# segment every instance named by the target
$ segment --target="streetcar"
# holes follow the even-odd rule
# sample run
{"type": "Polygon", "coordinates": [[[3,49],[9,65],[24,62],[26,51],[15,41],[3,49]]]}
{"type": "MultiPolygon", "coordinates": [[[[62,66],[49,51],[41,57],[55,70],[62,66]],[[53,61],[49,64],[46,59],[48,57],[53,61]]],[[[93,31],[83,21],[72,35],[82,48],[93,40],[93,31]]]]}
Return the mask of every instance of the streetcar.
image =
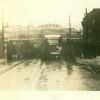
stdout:
{"type": "Polygon", "coordinates": [[[61,35],[44,35],[44,42],[42,46],[43,50],[42,48],[42,53],[43,55],[42,56],[47,59],[48,58],[56,57],[57,58],[61,58],[62,52],[61,53],[62,49],[62,45],[61,45],[63,41],[61,35]]]}

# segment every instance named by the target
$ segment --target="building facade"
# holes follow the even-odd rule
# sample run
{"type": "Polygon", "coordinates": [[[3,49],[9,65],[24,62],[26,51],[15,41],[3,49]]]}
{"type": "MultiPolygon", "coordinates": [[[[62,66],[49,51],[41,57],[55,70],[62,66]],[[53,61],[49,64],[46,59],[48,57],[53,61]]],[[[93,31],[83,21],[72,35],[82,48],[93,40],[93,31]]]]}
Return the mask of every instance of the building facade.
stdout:
{"type": "Polygon", "coordinates": [[[93,9],[91,12],[87,13],[86,13],[85,17],[84,17],[82,22],[83,30],[83,36],[84,40],[93,41],[100,41],[100,8],[95,8],[97,9],[93,9]]]}

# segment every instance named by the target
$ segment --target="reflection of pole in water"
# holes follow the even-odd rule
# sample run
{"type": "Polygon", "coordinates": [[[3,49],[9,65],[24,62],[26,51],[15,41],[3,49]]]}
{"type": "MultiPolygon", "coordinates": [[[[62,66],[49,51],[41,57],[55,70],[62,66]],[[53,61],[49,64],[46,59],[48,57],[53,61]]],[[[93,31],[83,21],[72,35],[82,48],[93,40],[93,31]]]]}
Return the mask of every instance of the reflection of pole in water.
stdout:
{"type": "Polygon", "coordinates": [[[73,70],[72,66],[73,67],[71,63],[69,62],[67,62],[67,73],[69,76],[72,72],[73,70]]]}

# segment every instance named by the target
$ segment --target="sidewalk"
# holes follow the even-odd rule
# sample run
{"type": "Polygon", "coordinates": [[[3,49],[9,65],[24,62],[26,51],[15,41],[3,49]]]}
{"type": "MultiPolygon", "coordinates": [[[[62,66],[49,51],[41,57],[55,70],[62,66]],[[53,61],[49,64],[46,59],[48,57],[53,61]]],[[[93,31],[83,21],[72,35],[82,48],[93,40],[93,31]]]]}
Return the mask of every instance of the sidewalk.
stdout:
{"type": "Polygon", "coordinates": [[[77,65],[78,65],[83,68],[95,74],[100,74],[100,56],[97,57],[93,59],[79,59],[79,57],[76,61],[77,65]]]}

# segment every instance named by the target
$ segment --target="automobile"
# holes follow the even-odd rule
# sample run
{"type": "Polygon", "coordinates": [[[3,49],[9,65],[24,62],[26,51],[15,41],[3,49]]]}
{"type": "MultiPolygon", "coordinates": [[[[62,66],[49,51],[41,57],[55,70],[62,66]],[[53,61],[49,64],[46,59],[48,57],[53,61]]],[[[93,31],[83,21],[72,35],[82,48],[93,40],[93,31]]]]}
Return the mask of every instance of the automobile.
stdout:
{"type": "Polygon", "coordinates": [[[62,50],[62,46],[61,45],[62,43],[60,42],[63,42],[61,35],[44,35],[44,53],[45,55],[44,56],[49,58],[53,57],[60,58],[61,56],[62,51],[61,53],[62,50]]]}

